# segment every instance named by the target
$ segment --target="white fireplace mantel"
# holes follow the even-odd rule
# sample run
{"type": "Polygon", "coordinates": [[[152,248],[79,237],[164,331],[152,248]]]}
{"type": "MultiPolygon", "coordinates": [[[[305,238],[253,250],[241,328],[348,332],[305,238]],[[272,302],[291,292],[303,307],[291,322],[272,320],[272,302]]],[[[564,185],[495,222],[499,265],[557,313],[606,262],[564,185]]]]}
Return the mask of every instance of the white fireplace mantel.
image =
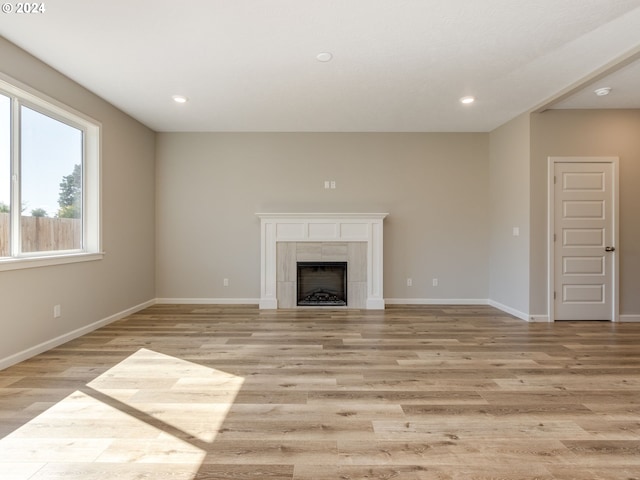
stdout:
{"type": "Polygon", "coordinates": [[[385,213],[255,213],[261,219],[261,293],[259,307],[263,309],[278,309],[277,288],[277,242],[367,242],[367,288],[366,309],[384,309],[383,286],[383,219],[389,214],[385,213]]]}

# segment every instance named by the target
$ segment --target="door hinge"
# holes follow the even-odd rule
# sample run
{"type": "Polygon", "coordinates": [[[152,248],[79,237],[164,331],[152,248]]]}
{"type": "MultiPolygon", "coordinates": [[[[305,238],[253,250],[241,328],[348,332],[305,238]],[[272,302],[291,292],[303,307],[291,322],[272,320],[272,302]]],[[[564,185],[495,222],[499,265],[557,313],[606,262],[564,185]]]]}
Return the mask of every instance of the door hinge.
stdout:
{"type": "Polygon", "coordinates": [[[553,236],[553,240],[555,243],[556,239],[556,235],[554,232],[553,236]]]}
{"type": "Polygon", "coordinates": [[[555,301],[557,297],[557,296],[555,291],[554,290],[553,297],[555,301]]]}
{"type": "Polygon", "coordinates": [[[557,182],[557,177],[554,175],[553,183],[556,184],[557,182]]]}

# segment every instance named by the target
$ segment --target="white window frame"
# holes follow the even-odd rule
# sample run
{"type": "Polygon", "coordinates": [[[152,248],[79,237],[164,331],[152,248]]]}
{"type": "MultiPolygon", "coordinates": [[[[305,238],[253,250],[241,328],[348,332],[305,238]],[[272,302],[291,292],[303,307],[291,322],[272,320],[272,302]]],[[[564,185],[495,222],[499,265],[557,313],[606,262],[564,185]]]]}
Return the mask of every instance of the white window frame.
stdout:
{"type": "Polygon", "coordinates": [[[0,258],[0,271],[21,269],[97,260],[103,259],[101,229],[101,124],[90,117],[0,72],[0,93],[12,99],[11,163],[12,167],[11,178],[12,182],[11,189],[11,256],[0,258]],[[21,105],[81,130],[83,134],[83,206],[82,210],[83,228],[82,248],[74,250],[20,253],[20,209],[14,206],[20,204],[20,134],[19,117],[21,105]]]}

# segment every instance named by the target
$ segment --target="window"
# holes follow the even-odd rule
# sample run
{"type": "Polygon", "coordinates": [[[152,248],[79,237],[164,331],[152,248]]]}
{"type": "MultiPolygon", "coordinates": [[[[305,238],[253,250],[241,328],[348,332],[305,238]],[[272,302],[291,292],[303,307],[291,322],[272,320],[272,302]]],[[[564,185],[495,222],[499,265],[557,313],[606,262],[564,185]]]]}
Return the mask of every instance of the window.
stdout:
{"type": "Polygon", "coordinates": [[[4,95],[0,95],[0,258],[9,256],[11,251],[10,246],[10,210],[11,198],[10,194],[11,188],[11,142],[10,121],[11,103],[10,98],[4,95]]]}
{"type": "Polygon", "coordinates": [[[99,176],[99,143],[100,126],[90,119],[28,88],[0,77],[0,270],[100,259],[99,176]]]}

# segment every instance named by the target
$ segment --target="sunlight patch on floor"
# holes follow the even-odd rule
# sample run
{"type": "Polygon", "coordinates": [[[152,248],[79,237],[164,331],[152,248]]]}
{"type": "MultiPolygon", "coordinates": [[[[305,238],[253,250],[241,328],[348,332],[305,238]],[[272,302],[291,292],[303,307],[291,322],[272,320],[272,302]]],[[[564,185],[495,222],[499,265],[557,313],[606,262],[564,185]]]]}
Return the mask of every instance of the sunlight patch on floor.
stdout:
{"type": "Polygon", "coordinates": [[[93,389],[123,403],[205,442],[212,442],[225,418],[244,382],[243,378],[225,372],[146,349],[141,349],[87,385],[93,389]]]}
{"type": "Polygon", "coordinates": [[[106,478],[135,479],[143,472],[147,474],[157,471],[157,478],[163,478],[163,466],[172,465],[172,479],[192,480],[206,455],[205,446],[213,442],[244,381],[241,377],[149,350],[141,349],[88,384],[87,388],[74,392],[0,441],[0,470],[3,480],[50,479],[60,478],[89,480],[106,478]]]}

